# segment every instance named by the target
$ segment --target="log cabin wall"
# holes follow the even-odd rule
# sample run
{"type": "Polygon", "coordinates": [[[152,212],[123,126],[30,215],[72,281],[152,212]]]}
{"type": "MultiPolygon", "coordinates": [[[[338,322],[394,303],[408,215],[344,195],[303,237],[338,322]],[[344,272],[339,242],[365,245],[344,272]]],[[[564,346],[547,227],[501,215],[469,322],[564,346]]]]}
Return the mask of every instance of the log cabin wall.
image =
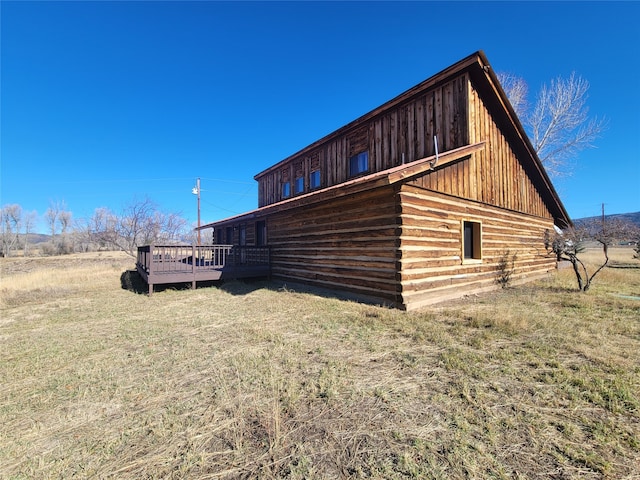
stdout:
{"type": "Polygon", "coordinates": [[[543,243],[544,231],[553,229],[553,220],[515,212],[434,192],[411,184],[404,184],[399,193],[401,230],[399,242],[399,269],[401,280],[402,302],[407,309],[413,309],[449,298],[459,297],[465,293],[497,288],[496,279],[499,259],[508,251],[517,256],[513,281],[528,280],[547,273],[555,268],[555,259],[547,255],[543,243]],[[479,225],[479,251],[476,258],[465,259],[463,248],[463,222],[479,225]]]}
{"type": "Polygon", "coordinates": [[[213,234],[213,243],[219,245],[242,245],[253,246],[257,245],[257,241],[256,222],[252,221],[244,220],[245,221],[229,222],[221,224],[214,229],[213,234]]]}
{"type": "Polygon", "coordinates": [[[377,172],[435,154],[434,136],[438,138],[438,151],[443,152],[469,143],[469,117],[468,113],[469,77],[465,72],[457,77],[424,91],[416,93],[391,108],[380,108],[332,134],[254,177],[258,182],[258,199],[259,207],[267,206],[285,199],[283,184],[290,181],[289,196],[306,193],[316,188],[323,188],[350,180],[349,159],[361,152],[368,151],[368,170],[362,174],[377,172]],[[304,175],[304,191],[296,193],[293,183],[299,171],[304,175]],[[320,171],[320,185],[312,187],[310,183],[310,175],[315,169],[320,171]]]}
{"type": "Polygon", "coordinates": [[[257,175],[260,208],[245,215],[215,223],[215,243],[239,244],[239,231],[244,228],[247,246],[257,242],[256,225],[261,222],[261,236],[271,248],[272,275],[285,281],[302,282],[353,293],[402,308],[412,309],[468,293],[497,288],[498,261],[508,252],[516,255],[514,282],[529,280],[555,269],[555,259],[546,255],[543,243],[544,231],[571,222],[523,132],[496,84],[482,54],[476,59],[464,59],[457,68],[434,77],[257,175]],[[350,158],[367,151],[367,170],[350,176],[350,158]],[[441,164],[429,170],[436,152],[435,135],[441,164]],[[464,155],[450,150],[466,147],[464,155]],[[425,161],[402,167],[420,158],[425,161]]]}
{"type": "Polygon", "coordinates": [[[267,231],[268,243],[271,248],[272,276],[288,281],[308,283],[327,288],[351,292],[363,298],[368,298],[394,305],[398,299],[398,282],[396,276],[397,218],[394,187],[388,186],[305,206],[273,213],[267,218],[267,231]]]}

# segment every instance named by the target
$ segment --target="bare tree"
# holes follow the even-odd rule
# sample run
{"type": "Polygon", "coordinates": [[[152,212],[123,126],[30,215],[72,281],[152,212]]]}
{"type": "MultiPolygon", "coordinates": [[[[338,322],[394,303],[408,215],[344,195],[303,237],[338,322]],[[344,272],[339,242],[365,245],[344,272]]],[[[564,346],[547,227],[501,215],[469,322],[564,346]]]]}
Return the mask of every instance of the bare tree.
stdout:
{"type": "Polygon", "coordinates": [[[508,98],[518,117],[523,120],[528,110],[528,86],[523,78],[510,73],[498,73],[500,83],[504,90],[507,94],[508,98]]]}
{"type": "Polygon", "coordinates": [[[59,254],[71,253],[73,250],[73,242],[69,243],[69,229],[71,225],[72,216],[72,212],[68,211],[63,208],[59,211],[58,216],[58,223],[60,226],[60,236],[59,240],[56,246],[59,254]]]}
{"type": "Polygon", "coordinates": [[[54,241],[56,234],[58,230],[57,228],[59,221],[59,216],[61,212],[65,210],[65,206],[64,202],[54,201],[50,201],[49,206],[44,215],[45,220],[50,232],[52,242],[54,241]]]}
{"type": "Polygon", "coordinates": [[[47,251],[52,254],[59,254],[70,253],[71,247],[67,242],[67,236],[68,230],[71,225],[72,213],[67,210],[65,202],[55,201],[50,201],[49,207],[44,215],[45,221],[49,229],[51,237],[51,241],[47,251]],[[62,235],[62,239],[55,238],[59,230],[62,235]]]}
{"type": "Polygon", "coordinates": [[[1,230],[0,230],[2,242],[2,256],[10,256],[11,252],[18,244],[20,230],[22,227],[22,209],[20,205],[16,204],[9,204],[2,207],[0,211],[1,230]]]}
{"type": "Polygon", "coordinates": [[[52,239],[54,238],[57,230],[57,223],[58,211],[51,207],[49,207],[44,215],[45,220],[49,228],[50,236],[51,234],[52,239]]]}
{"type": "Polygon", "coordinates": [[[140,201],[134,200],[125,207],[119,216],[105,208],[97,208],[89,222],[90,234],[94,241],[120,249],[135,257],[138,246],[160,242],[167,243],[177,243],[183,235],[186,228],[187,222],[179,214],[162,212],[149,198],[140,201]]]}
{"type": "Polygon", "coordinates": [[[71,224],[72,212],[64,210],[61,210],[58,214],[58,222],[60,226],[60,230],[63,235],[67,233],[69,228],[71,224]]]}
{"type": "Polygon", "coordinates": [[[589,82],[574,73],[566,79],[559,77],[551,81],[549,86],[543,85],[531,110],[527,106],[527,89],[525,80],[509,74],[500,73],[498,77],[516,113],[522,122],[542,163],[549,174],[553,177],[570,175],[569,161],[581,150],[593,147],[596,139],[600,137],[606,128],[607,120],[590,117],[587,105],[589,82]]]}
{"type": "Polygon", "coordinates": [[[99,248],[109,247],[127,251],[127,247],[123,243],[120,238],[120,228],[119,224],[120,220],[115,213],[105,207],[100,207],[95,210],[93,215],[88,223],[88,235],[92,242],[98,243],[99,248]]]}
{"type": "Polygon", "coordinates": [[[24,216],[24,230],[25,234],[24,243],[24,257],[28,256],[29,252],[28,253],[29,245],[29,236],[32,232],[35,226],[37,218],[37,213],[34,209],[34,211],[27,212],[24,216]]]}
{"type": "Polygon", "coordinates": [[[585,292],[589,290],[595,277],[609,263],[608,248],[616,241],[636,235],[636,227],[627,222],[616,219],[604,219],[600,220],[593,219],[576,227],[572,227],[563,231],[545,232],[544,242],[547,251],[554,254],[558,261],[567,261],[571,263],[576,279],[579,291],[585,292]],[[588,241],[595,241],[601,246],[603,254],[603,262],[590,272],[588,266],[578,257],[585,249],[584,244],[588,241]]]}

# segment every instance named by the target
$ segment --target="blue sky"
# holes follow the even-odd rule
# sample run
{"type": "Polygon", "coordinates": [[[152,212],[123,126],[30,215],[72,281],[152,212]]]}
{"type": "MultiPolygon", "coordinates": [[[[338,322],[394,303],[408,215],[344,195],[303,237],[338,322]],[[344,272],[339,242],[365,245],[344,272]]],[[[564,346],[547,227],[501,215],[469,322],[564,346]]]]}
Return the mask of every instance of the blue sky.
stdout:
{"type": "Polygon", "coordinates": [[[640,211],[640,27],[640,2],[151,2],[0,2],[1,27],[1,94],[0,205],[19,203],[23,209],[43,215],[51,202],[64,202],[75,218],[89,217],[98,206],[118,212],[129,202],[149,197],[165,211],[182,213],[191,223],[197,220],[197,201],[191,191],[198,176],[202,182],[202,222],[209,222],[257,208],[257,186],[254,175],[475,51],[483,49],[495,71],[512,73],[525,78],[533,95],[543,83],[575,71],[590,82],[589,104],[591,114],[608,118],[608,128],[595,149],[584,151],[576,158],[572,176],[553,182],[572,219],[600,214],[602,202],[608,214],[640,211]]]}

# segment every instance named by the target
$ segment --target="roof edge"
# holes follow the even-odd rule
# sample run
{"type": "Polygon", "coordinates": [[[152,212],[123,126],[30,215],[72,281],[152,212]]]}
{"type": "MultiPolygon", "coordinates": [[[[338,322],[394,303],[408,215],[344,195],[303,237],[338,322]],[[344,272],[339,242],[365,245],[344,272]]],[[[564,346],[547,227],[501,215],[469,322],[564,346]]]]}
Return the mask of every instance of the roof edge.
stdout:
{"type": "Polygon", "coordinates": [[[333,131],[298,151],[290,155],[260,172],[254,176],[254,180],[258,180],[261,177],[279,168],[284,164],[296,157],[300,156],[315,149],[325,143],[334,137],[338,137],[355,128],[360,124],[368,121],[398,104],[408,100],[414,95],[422,93],[424,89],[446,81],[449,78],[456,75],[474,64],[479,63],[479,59],[487,65],[486,57],[483,52],[479,50],[468,56],[403,92],[379,106],[341,127],[333,131]]]}
{"type": "Polygon", "coordinates": [[[532,159],[537,172],[545,186],[549,191],[559,214],[554,220],[558,220],[561,225],[557,225],[563,228],[573,225],[569,215],[561,201],[559,196],[534,147],[522,123],[516,113],[494,70],[491,66],[484,52],[481,50],[476,52],[480,61],[481,69],[498,98],[511,124],[513,125],[525,148],[532,159]]]}
{"type": "Polygon", "coordinates": [[[486,142],[482,141],[447,151],[384,170],[350,180],[318,190],[313,191],[252,210],[248,212],[205,224],[194,230],[212,228],[216,225],[245,219],[249,219],[266,214],[274,210],[286,210],[304,205],[312,204],[336,197],[335,192],[344,191],[344,195],[356,193],[378,187],[389,185],[403,181],[407,181],[416,176],[429,171],[442,168],[453,162],[468,156],[484,147],[486,142]]]}

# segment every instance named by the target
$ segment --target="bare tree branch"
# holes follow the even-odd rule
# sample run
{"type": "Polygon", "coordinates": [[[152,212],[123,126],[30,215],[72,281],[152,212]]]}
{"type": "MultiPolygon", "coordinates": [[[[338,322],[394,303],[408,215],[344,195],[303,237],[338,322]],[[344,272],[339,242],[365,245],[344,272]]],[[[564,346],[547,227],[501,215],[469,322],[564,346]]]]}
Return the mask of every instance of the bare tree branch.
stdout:
{"type": "Polygon", "coordinates": [[[601,136],[607,125],[606,119],[590,118],[587,104],[589,83],[574,72],[566,79],[559,77],[551,81],[549,86],[543,84],[531,112],[526,109],[526,101],[522,100],[523,90],[526,97],[526,82],[512,75],[500,74],[499,78],[508,97],[531,139],[533,146],[546,170],[553,178],[571,174],[569,163],[581,150],[594,147],[595,140],[601,136]]]}
{"type": "Polygon", "coordinates": [[[51,202],[50,206],[47,210],[44,215],[45,220],[49,228],[52,239],[55,237],[57,230],[56,226],[60,209],[58,204],[51,202]]]}
{"type": "Polygon", "coordinates": [[[29,236],[32,232],[35,226],[38,214],[35,210],[29,212],[24,215],[24,230],[25,234],[24,245],[24,257],[28,256],[29,244],[29,236]]]}
{"type": "Polygon", "coordinates": [[[93,240],[101,244],[115,247],[135,257],[138,246],[156,243],[177,243],[184,233],[187,223],[179,214],[161,212],[150,199],[146,198],[140,201],[134,200],[128,204],[119,216],[105,208],[96,209],[93,216],[89,221],[88,229],[93,240]]]}
{"type": "Polygon", "coordinates": [[[638,234],[636,226],[616,218],[598,220],[594,219],[575,227],[570,228],[562,232],[545,232],[544,240],[547,251],[554,254],[559,261],[567,261],[572,264],[579,290],[585,292],[589,290],[594,279],[609,262],[608,250],[609,246],[622,239],[632,238],[638,234]],[[595,241],[601,245],[604,261],[590,274],[585,264],[580,260],[579,256],[584,250],[583,244],[587,241],[595,241]]]}
{"type": "Polygon", "coordinates": [[[524,119],[529,107],[528,102],[528,86],[524,79],[513,74],[509,73],[498,73],[498,76],[500,83],[517,115],[519,119],[524,119]]]}
{"type": "Polygon", "coordinates": [[[2,207],[0,211],[0,229],[2,244],[2,256],[10,256],[12,250],[17,246],[20,230],[22,227],[22,209],[20,205],[16,204],[10,204],[2,207]]]}
{"type": "Polygon", "coordinates": [[[66,234],[71,224],[72,214],[70,211],[62,210],[58,213],[58,217],[57,219],[60,225],[60,229],[62,235],[66,234]]]}

